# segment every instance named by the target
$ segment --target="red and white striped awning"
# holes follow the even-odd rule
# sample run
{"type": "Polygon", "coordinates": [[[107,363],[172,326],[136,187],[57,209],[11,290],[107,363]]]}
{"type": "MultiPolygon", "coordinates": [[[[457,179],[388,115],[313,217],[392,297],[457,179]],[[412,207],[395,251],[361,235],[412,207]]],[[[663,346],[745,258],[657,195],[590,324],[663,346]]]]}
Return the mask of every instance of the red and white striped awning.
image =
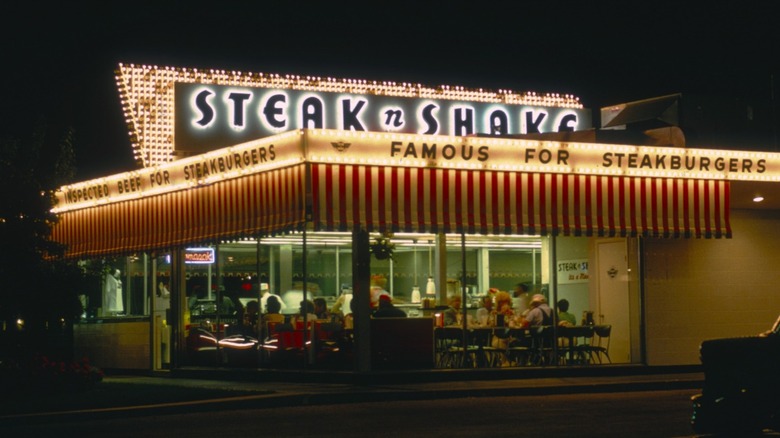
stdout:
{"type": "Polygon", "coordinates": [[[391,167],[313,163],[312,169],[313,221],[316,230],[348,230],[359,224],[370,231],[445,232],[492,234],[520,234],[608,236],[730,237],[728,181],[709,180],[513,172],[434,168],[391,167]]]}
{"type": "Polygon", "coordinates": [[[655,178],[475,170],[444,168],[424,168],[337,164],[303,164],[235,178],[187,190],[62,212],[52,234],[53,240],[66,244],[68,257],[94,256],[152,250],[234,237],[271,234],[301,228],[305,224],[307,191],[311,190],[312,219],[316,231],[347,231],[359,224],[370,231],[449,232],[476,234],[523,234],[593,236],[730,237],[728,181],[721,180],[655,178]],[[307,166],[311,167],[310,188],[306,181],[307,166]]]}
{"type": "Polygon", "coordinates": [[[69,211],[61,213],[52,234],[53,240],[67,244],[67,257],[93,256],[151,250],[224,238],[268,234],[301,228],[305,219],[305,164],[226,180],[206,186],[144,198],[69,211]]]}

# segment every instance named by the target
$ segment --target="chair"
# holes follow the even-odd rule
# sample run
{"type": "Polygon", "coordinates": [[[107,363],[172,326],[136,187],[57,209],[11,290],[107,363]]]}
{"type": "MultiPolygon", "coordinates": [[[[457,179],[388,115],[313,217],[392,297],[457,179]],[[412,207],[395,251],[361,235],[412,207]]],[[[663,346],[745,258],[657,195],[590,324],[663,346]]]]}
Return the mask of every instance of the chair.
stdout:
{"type": "Polygon", "coordinates": [[[284,322],[270,322],[266,321],[261,323],[261,327],[262,331],[261,337],[265,339],[270,339],[276,337],[276,327],[284,322]]]}
{"type": "Polygon", "coordinates": [[[593,326],[561,326],[557,328],[559,361],[563,364],[576,365],[584,365],[590,363],[591,359],[590,354],[591,345],[594,334],[594,330],[593,326]]]}
{"type": "Polygon", "coordinates": [[[529,365],[540,366],[551,365],[556,363],[554,339],[554,327],[550,326],[540,326],[538,327],[533,327],[529,329],[531,338],[529,365]]]}
{"type": "Polygon", "coordinates": [[[316,346],[318,349],[323,348],[337,348],[340,343],[343,332],[343,327],[341,324],[334,322],[316,322],[314,327],[315,333],[316,346]]]}
{"type": "Polygon", "coordinates": [[[266,322],[264,325],[264,334],[262,343],[260,347],[262,352],[261,355],[263,362],[274,362],[279,363],[287,350],[290,343],[290,339],[294,330],[291,324],[276,322],[266,322]]]}
{"type": "MultiPolygon", "coordinates": [[[[500,367],[506,360],[506,349],[494,347],[492,344],[493,338],[496,334],[493,328],[474,328],[469,330],[468,358],[474,367],[500,367]]],[[[496,331],[503,332],[503,328],[496,331]]]]}
{"type": "Polygon", "coordinates": [[[321,322],[317,321],[314,326],[314,343],[316,358],[318,362],[323,362],[332,361],[340,351],[343,344],[343,328],[341,324],[334,322],[321,322]]]}
{"type": "Polygon", "coordinates": [[[463,347],[464,343],[467,339],[464,335],[463,329],[459,327],[435,327],[434,332],[435,358],[435,366],[438,368],[461,368],[464,364],[465,351],[463,347]]]}
{"type": "Polygon", "coordinates": [[[200,365],[219,365],[220,361],[217,354],[218,352],[217,348],[218,338],[208,329],[211,327],[191,327],[186,340],[186,347],[189,359],[193,364],[200,365]]]}
{"type": "Polygon", "coordinates": [[[307,336],[304,340],[304,329],[302,321],[294,324],[288,323],[268,323],[273,325],[273,329],[269,328],[269,334],[262,346],[264,353],[268,355],[271,362],[277,365],[288,366],[302,365],[304,359],[310,364],[313,360],[313,354],[314,350],[311,347],[313,340],[313,323],[309,322],[306,330],[307,336]]]}
{"type": "Polygon", "coordinates": [[[272,337],[277,339],[281,347],[285,349],[292,348],[302,348],[302,335],[299,337],[295,335],[296,329],[291,323],[276,323],[273,327],[272,337]]]}
{"type": "Polygon", "coordinates": [[[511,366],[525,366],[529,365],[531,359],[532,343],[532,337],[529,329],[511,328],[504,330],[502,334],[496,334],[500,338],[506,338],[507,345],[506,354],[508,361],[511,366]]]}
{"type": "Polygon", "coordinates": [[[593,327],[595,334],[593,343],[588,350],[592,361],[595,356],[599,363],[603,363],[602,356],[606,358],[611,365],[611,359],[609,355],[609,347],[611,331],[611,325],[597,325],[593,327]]]}

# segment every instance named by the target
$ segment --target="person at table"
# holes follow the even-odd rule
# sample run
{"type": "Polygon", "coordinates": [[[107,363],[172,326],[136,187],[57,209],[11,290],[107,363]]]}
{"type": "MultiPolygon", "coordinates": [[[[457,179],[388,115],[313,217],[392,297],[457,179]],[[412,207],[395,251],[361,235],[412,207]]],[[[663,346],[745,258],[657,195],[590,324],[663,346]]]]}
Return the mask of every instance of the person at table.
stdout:
{"type": "Polygon", "coordinates": [[[259,304],[257,300],[253,300],[248,302],[246,306],[241,306],[237,307],[236,316],[237,324],[230,324],[226,331],[226,335],[239,335],[257,337],[258,335],[258,322],[259,304]]]}
{"type": "Polygon", "coordinates": [[[346,313],[344,314],[343,319],[343,325],[344,329],[348,330],[352,330],[354,327],[354,315],[351,309],[352,305],[352,301],[350,300],[346,302],[344,309],[346,313]]]}
{"type": "Polygon", "coordinates": [[[335,313],[341,317],[344,318],[351,313],[351,308],[350,304],[353,297],[352,288],[346,285],[342,285],[341,290],[341,294],[336,300],[334,304],[331,309],[331,313],[335,313]]]}
{"type": "Polygon", "coordinates": [[[390,294],[385,288],[387,280],[384,276],[380,275],[374,275],[371,277],[370,288],[370,306],[372,310],[377,310],[379,302],[381,296],[390,296],[390,294]]]}
{"type": "Polygon", "coordinates": [[[576,318],[573,314],[568,312],[569,306],[568,300],[564,299],[560,299],[557,303],[557,317],[559,326],[576,326],[576,318]]]}
{"type": "Polygon", "coordinates": [[[314,303],[310,300],[300,301],[299,313],[293,318],[294,322],[299,322],[303,323],[304,319],[304,314],[307,323],[313,322],[317,319],[317,315],[314,313],[315,309],[314,303]]]}
{"type": "Polygon", "coordinates": [[[443,317],[444,325],[447,326],[457,325],[460,320],[460,316],[462,301],[462,299],[460,295],[455,294],[448,297],[448,308],[443,311],[443,317]]]}
{"type": "MultiPolygon", "coordinates": [[[[575,316],[568,312],[569,306],[568,300],[564,299],[560,299],[557,303],[557,310],[556,308],[557,320],[556,324],[560,327],[573,327],[577,324],[575,316]]],[[[576,345],[576,340],[563,337],[558,337],[558,346],[566,348],[572,345],[576,345]]]]}
{"type": "Polygon", "coordinates": [[[549,306],[545,297],[541,293],[533,295],[529,304],[530,309],[524,318],[526,322],[526,326],[531,327],[549,326],[553,325],[553,311],[549,306]]]}
{"type": "MultiPolygon", "coordinates": [[[[270,296],[266,302],[266,312],[262,314],[261,318],[260,327],[262,331],[261,336],[267,337],[271,336],[273,327],[278,324],[281,324],[285,322],[285,317],[281,313],[281,301],[275,296],[270,296]]],[[[260,307],[259,303],[257,307],[260,307]]]]}
{"type": "Polygon", "coordinates": [[[495,294],[495,303],[496,325],[503,326],[515,327],[517,318],[513,306],[513,300],[509,293],[504,291],[500,291],[495,294]]]}
{"type": "MultiPolygon", "coordinates": [[[[261,295],[260,302],[261,312],[267,312],[267,302],[270,297],[275,297],[280,304],[282,310],[286,309],[286,305],[280,296],[276,294],[270,292],[270,288],[268,283],[261,283],[260,286],[261,295]]],[[[257,284],[253,285],[253,289],[257,287],[257,284]]]]}
{"type": "Polygon", "coordinates": [[[407,317],[406,312],[394,306],[392,302],[392,298],[388,295],[382,295],[379,300],[378,309],[371,315],[376,318],[398,317],[403,318],[407,317]]]}
{"type": "Polygon", "coordinates": [[[525,313],[530,309],[529,304],[529,285],[525,283],[519,283],[515,285],[514,291],[512,295],[512,303],[514,311],[517,315],[521,315],[525,313]]]}
{"type": "Polygon", "coordinates": [[[258,300],[252,300],[246,303],[243,318],[245,329],[249,329],[253,331],[256,337],[258,333],[257,328],[259,324],[260,316],[260,306],[258,300]]]}
{"type": "Polygon", "coordinates": [[[476,312],[476,321],[479,326],[490,327],[495,325],[495,312],[493,302],[493,295],[489,294],[480,299],[480,306],[476,312]]]}
{"type": "Polygon", "coordinates": [[[221,291],[222,295],[218,311],[222,315],[230,316],[239,314],[240,312],[240,316],[243,316],[243,309],[238,309],[241,304],[236,298],[234,301],[235,293],[231,292],[221,291]],[[238,303],[238,306],[235,304],[238,303]]]}
{"type": "Polygon", "coordinates": [[[315,308],[314,312],[317,316],[317,319],[321,321],[335,322],[336,323],[343,324],[343,318],[340,313],[334,312],[328,309],[326,298],[318,297],[313,300],[315,308]]]}
{"type": "Polygon", "coordinates": [[[283,323],[285,319],[284,315],[281,314],[282,305],[280,300],[276,296],[272,296],[267,299],[266,304],[266,313],[263,314],[262,319],[264,323],[283,323]]]}
{"type": "MultiPolygon", "coordinates": [[[[502,291],[495,292],[495,302],[492,325],[500,329],[505,328],[517,328],[516,317],[514,312],[512,296],[508,292],[502,291]]],[[[504,336],[493,336],[491,340],[491,347],[502,350],[508,348],[509,339],[504,336]]]]}
{"type": "Polygon", "coordinates": [[[314,313],[317,317],[317,319],[326,320],[330,319],[330,313],[328,310],[327,305],[326,298],[318,297],[313,300],[314,308],[314,313]]]}
{"type": "Polygon", "coordinates": [[[205,313],[203,307],[203,300],[205,300],[207,296],[205,288],[200,285],[195,285],[192,290],[191,294],[188,295],[188,307],[192,315],[196,315],[200,314],[205,313]]]}
{"type": "Polygon", "coordinates": [[[390,296],[389,292],[382,288],[377,286],[371,286],[369,290],[370,303],[370,307],[372,310],[376,310],[379,304],[380,298],[384,296],[390,296]]]}

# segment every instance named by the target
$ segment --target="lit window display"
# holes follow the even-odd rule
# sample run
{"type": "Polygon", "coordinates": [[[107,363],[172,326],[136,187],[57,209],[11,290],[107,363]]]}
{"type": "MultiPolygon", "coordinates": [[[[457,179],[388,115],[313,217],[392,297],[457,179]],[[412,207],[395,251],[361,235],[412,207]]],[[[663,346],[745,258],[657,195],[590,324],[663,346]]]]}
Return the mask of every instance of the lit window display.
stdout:
{"type": "MultiPolygon", "coordinates": [[[[125,312],[85,318],[84,323],[116,324],[122,332],[122,323],[137,321],[135,317],[152,316],[154,369],[170,368],[176,336],[183,340],[184,350],[180,365],[256,367],[303,367],[335,366],[351,370],[354,350],[352,335],[353,263],[353,233],[307,232],[256,239],[249,238],[183,249],[178,271],[169,253],[153,257],[140,255],[88,262],[92,265],[102,264],[107,275],[119,268],[125,312]],[[295,344],[296,325],[301,323],[303,301],[312,302],[309,341],[295,344]],[[279,315],[277,323],[291,326],[290,339],[284,340],[270,323],[268,300],[275,302],[270,313],[279,315]],[[183,280],[176,289],[175,274],[180,271],[183,280]]],[[[550,238],[537,236],[490,236],[412,233],[370,234],[374,247],[370,257],[370,290],[366,292],[373,313],[387,300],[405,318],[423,320],[423,332],[432,336],[431,357],[441,346],[438,331],[462,326],[471,331],[489,331],[490,359],[439,357],[430,364],[436,367],[510,366],[540,365],[528,359],[519,360],[511,354],[517,341],[508,330],[525,329],[519,321],[531,308],[534,297],[540,294],[555,312],[561,300],[568,301],[567,312],[577,316],[576,325],[596,325],[601,311],[591,307],[601,299],[591,293],[589,266],[592,250],[589,238],[563,237],[556,239],[557,262],[553,257],[550,238]],[[504,304],[515,319],[496,317],[504,304]],[[453,310],[453,320],[447,320],[443,314],[453,310]],[[450,309],[457,299],[457,309],[450,309]]],[[[620,332],[630,333],[638,323],[628,318],[620,332]]],[[[626,278],[625,287],[637,290],[631,279],[626,278]]],[[[621,248],[627,248],[626,239],[615,239],[621,248]]],[[[603,301],[601,307],[622,305],[603,301]]],[[[620,312],[630,316],[632,309],[624,308],[620,312]]],[[[587,363],[597,363],[588,356],[587,363]]]]}

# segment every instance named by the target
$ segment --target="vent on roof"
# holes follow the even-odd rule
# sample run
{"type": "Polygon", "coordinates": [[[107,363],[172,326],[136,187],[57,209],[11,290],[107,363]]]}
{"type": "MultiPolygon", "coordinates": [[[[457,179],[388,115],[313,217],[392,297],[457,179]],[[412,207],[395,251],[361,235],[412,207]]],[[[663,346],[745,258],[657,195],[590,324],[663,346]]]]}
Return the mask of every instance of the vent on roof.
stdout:
{"type": "Polygon", "coordinates": [[[673,126],[679,126],[679,112],[681,93],[620,104],[601,108],[601,129],[626,129],[630,127],[646,129],[652,129],[673,126]]]}

